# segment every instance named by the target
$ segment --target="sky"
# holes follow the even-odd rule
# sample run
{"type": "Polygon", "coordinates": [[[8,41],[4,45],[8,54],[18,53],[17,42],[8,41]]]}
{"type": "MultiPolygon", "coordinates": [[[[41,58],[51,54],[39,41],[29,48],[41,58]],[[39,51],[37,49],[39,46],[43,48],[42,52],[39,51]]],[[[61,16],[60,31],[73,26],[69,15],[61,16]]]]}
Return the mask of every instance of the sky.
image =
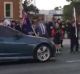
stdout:
{"type": "Polygon", "coordinates": [[[70,3],[65,0],[33,0],[33,4],[35,4],[36,5],[38,9],[43,10],[52,10],[56,7],[61,6],[62,8],[65,4],[66,5],[70,3]]]}

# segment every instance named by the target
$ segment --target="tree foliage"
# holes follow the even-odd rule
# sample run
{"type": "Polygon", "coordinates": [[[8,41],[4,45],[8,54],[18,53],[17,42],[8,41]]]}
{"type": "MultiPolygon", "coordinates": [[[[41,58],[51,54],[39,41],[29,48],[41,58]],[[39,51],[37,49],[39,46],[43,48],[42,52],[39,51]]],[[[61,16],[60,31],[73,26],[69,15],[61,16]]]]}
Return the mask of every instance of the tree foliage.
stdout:
{"type": "Polygon", "coordinates": [[[76,14],[77,20],[80,15],[80,1],[79,3],[80,0],[68,0],[66,1],[70,1],[72,2],[68,5],[64,6],[63,11],[63,15],[65,16],[63,16],[65,20],[68,19],[72,19],[73,17],[73,8],[74,6],[76,10],[76,14]]]}
{"type": "Polygon", "coordinates": [[[80,2],[80,0],[65,0],[67,1],[71,2],[69,1],[74,2],[80,2]]]}
{"type": "Polygon", "coordinates": [[[58,10],[62,8],[60,5],[59,7],[55,7],[54,10],[58,10]]]}
{"type": "Polygon", "coordinates": [[[72,17],[72,6],[70,5],[66,5],[65,7],[64,5],[63,12],[63,19],[65,20],[73,18],[72,17]]]}
{"type": "Polygon", "coordinates": [[[56,7],[53,9],[58,10],[59,10],[59,7],[56,7]]]}
{"type": "Polygon", "coordinates": [[[39,11],[37,7],[32,4],[31,4],[27,2],[29,1],[25,0],[23,4],[23,8],[25,12],[33,12],[38,13],[39,11]]]}

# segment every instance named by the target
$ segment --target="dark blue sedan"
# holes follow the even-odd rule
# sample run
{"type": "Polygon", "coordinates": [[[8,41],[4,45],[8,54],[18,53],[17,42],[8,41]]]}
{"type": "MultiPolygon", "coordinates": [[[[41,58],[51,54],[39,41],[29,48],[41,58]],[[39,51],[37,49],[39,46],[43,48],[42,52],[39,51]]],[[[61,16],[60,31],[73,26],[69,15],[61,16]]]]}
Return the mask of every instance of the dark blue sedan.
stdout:
{"type": "Polygon", "coordinates": [[[28,35],[26,35],[16,30],[9,27],[4,26],[0,26],[0,60],[4,60],[17,59],[22,59],[33,58],[39,61],[43,62],[49,60],[50,58],[55,56],[55,50],[54,43],[52,43],[49,39],[45,38],[32,36],[28,35]]]}

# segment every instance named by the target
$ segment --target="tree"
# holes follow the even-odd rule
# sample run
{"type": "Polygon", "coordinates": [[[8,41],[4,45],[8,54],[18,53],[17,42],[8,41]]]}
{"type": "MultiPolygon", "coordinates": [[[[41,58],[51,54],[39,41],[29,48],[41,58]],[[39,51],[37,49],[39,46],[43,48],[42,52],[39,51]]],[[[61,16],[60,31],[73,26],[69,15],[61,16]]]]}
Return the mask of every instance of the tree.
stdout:
{"type": "Polygon", "coordinates": [[[58,10],[59,10],[59,7],[56,7],[53,9],[58,10]]]}
{"type": "Polygon", "coordinates": [[[74,2],[80,2],[80,0],[65,0],[67,1],[71,2],[69,1],[74,2]]]}
{"type": "Polygon", "coordinates": [[[71,4],[74,8],[75,6],[76,12],[77,15],[75,16],[79,16],[80,12],[80,0],[65,0],[67,1],[71,1],[71,2],[70,6],[71,4]]]}
{"type": "Polygon", "coordinates": [[[36,5],[35,7],[32,3],[29,7],[28,5],[28,11],[31,11],[37,13],[39,12],[38,8],[36,8],[36,5]]]}
{"type": "Polygon", "coordinates": [[[33,12],[38,13],[39,11],[37,7],[32,4],[31,4],[26,0],[25,0],[23,4],[23,8],[25,12],[33,12]]]}
{"type": "Polygon", "coordinates": [[[79,3],[80,0],[68,0],[66,1],[71,1],[71,3],[69,5],[65,6],[64,5],[63,11],[63,15],[65,16],[63,16],[65,20],[68,19],[70,19],[70,21],[73,17],[73,7],[75,7],[76,11],[76,18],[79,19],[80,15],[80,1],[79,3]]]}
{"type": "Polygon", "coordinates": [[[58,10],[62,8],[60,5],[59,7],[55,7],[54,10],[58,10]]]}
{"type": "Polygon", "coordinates": [[[64,5],[63,12],[63,19],[65,20],[70,19],[68,20],[72,19],[72,6],[70,5],[66,5],[65,7],[64,5]]]}

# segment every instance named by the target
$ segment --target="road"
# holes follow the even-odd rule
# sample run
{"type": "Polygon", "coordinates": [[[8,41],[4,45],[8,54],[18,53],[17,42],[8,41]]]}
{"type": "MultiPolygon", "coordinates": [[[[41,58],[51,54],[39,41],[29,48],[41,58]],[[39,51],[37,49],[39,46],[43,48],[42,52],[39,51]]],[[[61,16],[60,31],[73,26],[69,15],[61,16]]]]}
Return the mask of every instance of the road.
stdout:
{"type": "Polygon", "coordinates": [[[43,63],[35,62],[32,60],[26,60],[26,63],[22,62],[18,63],[19,62],[14,63],[2,64],[0,64],[0,74],[80,74],[80,52],[76,53],[70,53],[69,50],[69,40],[64,40],[64,46],[62,50],[62,53],[58,55],[56,55],[56,60],[55,62],[52,58],[50,61],[43,63]]]}

